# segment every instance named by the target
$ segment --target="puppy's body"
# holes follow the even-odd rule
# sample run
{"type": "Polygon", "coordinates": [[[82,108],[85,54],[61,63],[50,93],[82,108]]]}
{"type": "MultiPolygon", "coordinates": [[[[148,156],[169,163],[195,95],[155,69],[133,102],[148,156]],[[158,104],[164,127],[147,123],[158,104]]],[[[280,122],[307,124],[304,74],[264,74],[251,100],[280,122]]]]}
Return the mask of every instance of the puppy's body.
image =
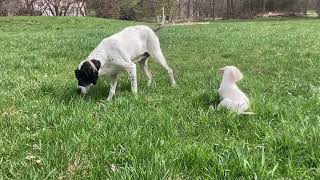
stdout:
{"type": "Polygon", "coordinates": [[[238,88],[236,84],[231,84],[228,82],[222,82],[218,91],[222,100],[219,105],[227,108],[235,112],[240,113],[245,112],[250,106],[250,102],[249,100],[243,92],[238,88]]]}
{"type": "MultiPolygon", "coordinates": [[[[107,75],[111,77],[111,85],[108,100],[110,100],[115,93],[117,82],[118,76],[120,72],[124,71],[128,72],[131,82],[132,93],[137,93],[137,87],[136,62],[140,62],[139,63],[142,69],[148,78],[148,85],[150,85],[152,80],[152,76],[148,69],[147,64],[147,58],[150,56],[154,58],[156,62],[157,62],[167,70],[171,81],[171,85],[175,85],[175,81],[172,69],[168,65],[162,53],[159,40],[153,30],[146,26],[133,26],[127,28],[116,34],[110,37],[104,39],[90,54],[85,60],[79,64],[78,69],[80,71],[84,63],[92,61],[95,62],[94,60],[99,61],[100,65],[101,65],[98,70],[98,76],[107,75]]],[[[85,86],[78,86],[82,93],[86,93],[89,89],[92,84],[88,84],[85,86]]],[[[77,78],[79,82],[79,78],[77,77],[77,78]]]]}
{"type": "Polygon", "coordinates": [[[234,112],[241,114],[252,114],[254,113],[248,112],[244,112],[250,108],[250,101],[248,97],[239,89],[236,83],[236,82],[241,80],[243,77],[239,69],[233,66],[227,66],[225,67],[220,69],[220,70],[223,74],[222,81],[218,90],[220,96],[222,100],[219,104],[218,108],[224,107],[234,112]]]}

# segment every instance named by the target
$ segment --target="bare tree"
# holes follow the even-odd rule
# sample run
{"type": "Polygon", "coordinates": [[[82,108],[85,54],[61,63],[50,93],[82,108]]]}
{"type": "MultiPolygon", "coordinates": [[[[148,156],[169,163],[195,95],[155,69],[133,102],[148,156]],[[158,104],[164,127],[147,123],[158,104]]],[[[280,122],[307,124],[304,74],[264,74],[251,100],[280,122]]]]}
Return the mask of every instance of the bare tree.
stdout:
{"type": "Polygon", "coordinates": [[[25,9],[25,14],[28,15],[33,15],[34,13],[34,7],[36,0],[22,0],[22,4],[23,4],[25,8],[24,11],[25,9]]]}
{"type": "Polygon", "coordinates": [[[262,10],[264,14],[266,11],[266,6],[267,0],[263,0],[263,9],[262,10]]]}
{"type": "Polygon", "coordinates": [[[212,12],[211,16],[213,19],[214,21],[215,17],[215,5],[216,1],[214,0],[212,0],[211,4],[212,2],[212,11],[210,12],[212,12]]]}
{"type": "Polygon", "coordinates": [[[316,5],[315,6],[316,12],[319,18],[320,16],[320,0],[316,0],[316,4],[315,2],[316,5]]]}
{"type": "Polygon", "coordinates": [[[76,4],[76,0],[44,0],[45,6],[45,7],[49,12],[50,10],[51,15],[56,16],[66,16],[70,9],[70,7],[72,4],[76,4]]]}
{"type": "Polygon", "coordinates": [[[88,0],[76,0],[76,2],[75,2],[77,6],[77,14],[78,12],[82,15],[80,16],[85,16],[87,13],[87,7],[86,5],[88,0]]]}
{"type": "Polygon", "coordinates": [[[36,11],[40,11],[45,15],[57,16],[76,15],[82,15],[80,16],[91,15],[100,17],[133,20],[149,20],[162,14],[162,7],[165,7],[165,19],[172,22],[178,20],[199,20],[219,18],[250,18],[263,13],[274,11],[296,13],[306,13],[307,8],[314,9],[320,17],[320,0],[0,0],[0,14],[29,15],[33,15],[37,14],[36,11]]]}
{"type": "Polygon", "coordinates": [[[0,16],[7,16],[8,15],[8,11],[4,6],[5,1],[8,1],[6,0],[0,0],[0,16]]]}

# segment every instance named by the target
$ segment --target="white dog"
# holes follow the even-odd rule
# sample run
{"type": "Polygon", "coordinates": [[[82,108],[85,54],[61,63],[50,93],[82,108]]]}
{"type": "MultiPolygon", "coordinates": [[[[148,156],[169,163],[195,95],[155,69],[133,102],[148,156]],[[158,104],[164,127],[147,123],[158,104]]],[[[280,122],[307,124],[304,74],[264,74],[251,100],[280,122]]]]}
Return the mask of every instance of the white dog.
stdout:
{"type": "Polygon", "coordinates": [[[243,75],[242,74],[238,68],[233,66],[226,66],[226,67],[219,69],[220,73],[223,74],[222,81],[218,90],[219,94],[222,99],[218,106],[218,109],[224,107],[230,110],[239,114],[255,114],[251,112],[244,112],[250,108],[250,101],[246,95],[239,89],[236,83],[237,82],[243,79],[243,75]]]}
{"type": "Polygon", "coordinates": [[[98,77],[102,75],[107,75],[111,77],[111,85],[108,100],[111,100],[115,93],[119,73],[124,71],[128,73],[131,81],[131,88],[133,93],[137,94],[137,81],[136,62],[138,62],[148,79],[148,85],[150,85],[152,81],[152,76],[147,67],[147,58],[150,56],[154,58],[157,63],[158,63],[166,69],[170,78],[173,87],[176,83],[174,77],[173,70],[168,65],[164,57],[160,47],[160,43],[158,38],[153,30],[146,26],[139,25],[141,26],[134,26],[126,28],[120,32],[110,37],[104,39],[90,54],[84,61],[80,63],[75,71],[76,77],[78,81],[78,92],[83,94],[87,93],[91,86],[96,84],[98,77]]]}

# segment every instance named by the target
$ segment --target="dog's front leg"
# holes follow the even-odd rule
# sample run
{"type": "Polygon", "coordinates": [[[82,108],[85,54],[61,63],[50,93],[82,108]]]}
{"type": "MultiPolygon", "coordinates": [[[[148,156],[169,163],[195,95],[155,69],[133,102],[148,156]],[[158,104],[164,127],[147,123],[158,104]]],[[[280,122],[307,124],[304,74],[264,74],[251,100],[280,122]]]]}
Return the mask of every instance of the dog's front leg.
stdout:
{"type": "Polygon", "coordinates": [[[118,78],[118,74],[114,74],[112,75],[111,76],[110,89],[109,94],[107,100],[108,101],[110,101],[115,94],[117,83],[118,78]]]}
{"type": "Polygon", "coordinates": [[[133,94],[137,94],[137,80],[136,65],[133,63],[129,65],[126,68],[126,69],[129,75],[131,83],[131,87],[133,94]]]}

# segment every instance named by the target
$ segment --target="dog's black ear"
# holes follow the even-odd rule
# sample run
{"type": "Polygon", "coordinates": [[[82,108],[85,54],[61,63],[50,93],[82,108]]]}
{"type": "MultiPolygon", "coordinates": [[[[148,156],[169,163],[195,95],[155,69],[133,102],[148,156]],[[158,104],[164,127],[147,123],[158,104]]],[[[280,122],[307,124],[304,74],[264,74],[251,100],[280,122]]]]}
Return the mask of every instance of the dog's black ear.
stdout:
{"type": "Polygon", "coordinates": [[[96,67],[98,71],[100,69],[101,65],[100,61],[93,59],[91,60],[96,67]]]}
{"type": "Polygon", "coordinates": [[[91,76],[89,77],[92,77],[92,82],[95,86],[96,85],[98,78],[98,72],[101,66],[101,65],[100,61],[96,60],[97,59],[92,59],[91,61],[96,67],[97,71],[96,71],[92,69],[93,70],[89,73],[92,73],[90,74],[91,76]]]}
{"type": "Polygon", "coordinates": [[[75,68],[75,72],[74,70],[76,78],[78,79],[78,73],[79,75],[78,71],[80,70],[76,69],[75,68]]]}
{"type": "Polygon", "coordinates": [[[92,82],[95,86],[96,85],[98,78],[98,71],[93,71],[92,78],[92,82]]]}

